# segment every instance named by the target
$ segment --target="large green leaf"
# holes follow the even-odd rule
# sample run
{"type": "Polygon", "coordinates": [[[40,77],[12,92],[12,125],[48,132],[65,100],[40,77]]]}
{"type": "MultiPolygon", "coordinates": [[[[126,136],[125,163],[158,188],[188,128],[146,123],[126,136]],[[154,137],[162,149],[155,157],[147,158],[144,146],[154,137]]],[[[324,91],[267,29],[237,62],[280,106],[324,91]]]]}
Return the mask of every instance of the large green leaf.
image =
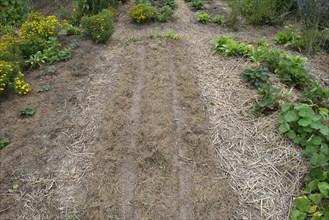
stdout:
{"type": "Polygon", "coordinates": [[[329,128],[325,126],[324,125],[321,129],[320,127],[320,132],[325,136],[329,135],[329,128]]]}
{"type": "Polygon", "coordinates": [[[297,113],[293,111],[288,111],[285,115],[285,119],[287,122],[291,122],[296,121],[300,118],[299,117],[297,113]]]}
{"type": "Polygon", "coordinates": [[[329,198],[329,184],[326,182],[320,182],[318,185],[318,187],[321,193],[325,198],[329,198]]]}
{"type": "Polygon", "coordinates": [[[280,133],[284,133],[288,131],[289,129],[290,131],[290,127],[288,123],[284,123],[280,125],[279,128],[280,133]]]}
{"type": "Polygon", "coordinates": [[[307,213],[309,210],[311,206],[311,202],[309,201],[307,197],[303,196],[304,197],[299,197],[294,200],[296,208],[301,211],[307,213]]]}
{"type": "Polygon", "coordinates": [[[306,218],[307,214],[303,212],[298,211],[300,210],[294,209],[296,210],[292,210],[290,213],[290,216],[291,220],[304,220],[306,218]]]}
{"type": "Polygon", "coordinates": [[[310,124],[311,128],[318,130],[323,127],[323,124],[319,121],[313,121],[311,125],[310,124]]]}
{"type": "Polygon", "coordinates": [[[298,120],[298,124],[301,126],[305,127],[310,125],[312,122],[312,118],[310,117],[306,117],[304,118],[300,118],[302,119],[298,120]]]}
{"type": "Polygon", "coordinates": [[[313,153],[312,157],[310,159],[311,166],[315,168],[318,167],[323,167],[327,165],[328,165],[328,159],[325,155],[316,153],[313,153]]]}
{"type": "Polygon", "coordinates": [[[290,103],[286,103],[282,105],[281,110],[282,112],[286,112],[287,111],[291,108],[292,104],[290,103]]]}
{"type": "Polygon", "coordinates": [[[309,195],[309,199],[315,204],[317,205],[320,204],[321,200],[322,200],[323,196],[324,195],[320,194],[316,193],[318,194],[311,194],[309,195]]]}
{"type": "Polygon", "coordinates": [[[315,112],[313,111],[311,107],[307,106],[303,107],[301,110],[300,108],[299,115],[302,117],[311,117],[315,116],[315,112]]]}

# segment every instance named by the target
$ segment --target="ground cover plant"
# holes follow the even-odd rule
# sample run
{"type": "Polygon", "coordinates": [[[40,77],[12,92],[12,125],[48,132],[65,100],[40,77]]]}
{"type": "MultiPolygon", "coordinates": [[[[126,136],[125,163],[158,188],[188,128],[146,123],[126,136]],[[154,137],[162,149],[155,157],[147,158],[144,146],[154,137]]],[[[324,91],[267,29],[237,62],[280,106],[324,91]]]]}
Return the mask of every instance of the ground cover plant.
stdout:
{"type": "Polygon", "coordinates": [[[244,56],[252,61],[256,64],[255,68],[245,70],[242,78],[253,85],[260,88],[256,92],[262,96],[260,101],[255,102],[253,111],[256,115],[265,114],[271,111],[279,109],[280,101],[285,101],[280,94],[280,90],[273,87],[267,83],[270,76],[269,72],[273,70],[274,74],[282,80],[280,81],[290,87],[294,87],[302,92],[304,99],[304,103],[295,102],[293,103],[287,102],[281,106],[280,115],[278,119],[279,123],[279,131],[283,134],[287,134],[288,138],[303,148],[302,157],[310,162],[310,170],[305,178],[306,186],[302,191],[302,196],[295,198],[295,209],[291,211],[290,216],[291,220],[302,220],[307,219],[318,220],[325,220],[329,218],[329,208],[327,204],[329,197],[329,183],[328,172],[329,150],[328,146],[329,142],[329,130],[328,121],[329,119],[327,105],[329,91],[318,83],[305,68],[306,62],[305,58],[277,50],[273,50],[266,46],[261,45],[256,47],[237,42],[225,36],[218,36],[213,42],[213,49],[215,53],[219,52],[225,55],[244,56]],[[274,55],[275,59],[269,59],[270,54],[274,55]]]}

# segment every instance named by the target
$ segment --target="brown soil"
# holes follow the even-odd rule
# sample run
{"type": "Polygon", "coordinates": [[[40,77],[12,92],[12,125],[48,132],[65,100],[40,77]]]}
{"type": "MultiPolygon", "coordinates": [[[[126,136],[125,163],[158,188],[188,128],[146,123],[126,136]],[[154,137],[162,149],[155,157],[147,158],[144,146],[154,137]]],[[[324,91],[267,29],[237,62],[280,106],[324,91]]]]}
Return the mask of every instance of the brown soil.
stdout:
{"type": "MultiPolygon", "coordinates": [[[[10,137],[11,143],[0,151],[1,170],[0,175],[0,219],[65,219],[70,213],[79,219],[284,219],[289,209],[286,202],[292,203],[292,194],[299,191],[296,163],[303,175],[302,161],[296,156],[293,160],[285,161],[297,152],[276,132],[274,116],[269,127],[265,126],[267,118],[255,119],[249,114],[251,104],[255,96],[254,91],[245,87],[239,80],[240,70],[248,64],[240,59],[230,59],[212,56],[209,41],[219,34],[225,34],[247,43],[262,37],[271,39],[278,27],[247,28],[236,34],[216,25],[205,25],[196,23],[194,15],[183,0],[178,0],[177,21],[166,23],[133,24],[127,14],[130,3],[119,7],[120,13],[114,34],[110,43],[106,45],[96,45],[89,41],[79,40],[80,47],[75,50],[73,58],[67,62],[56,63],[57,70],[55,74],[45,74],[47,66],[26,73],[26,81],[33,87],[33,92],[23,97],[10,93],[0,99],[0,137],[10,137]],[[258,195],[266,192],[258,187],[258,181],[265,184],[273,178],[278,182],[271,198],[259,199],[258,195]],[[22,106],[34,106],[37,114],[30,118],[20,118],[17,113],[22,106]],[[176,41],[163,37],[170,30],[183,39],[176,41]],[[36,89],[46,84],[50,84],[50,91],[37,94],[36,89]],[[282,151],[275,163],[270,165],[275,150],[282,151]],[[249,153],[243,146],[260,149],[256,154],[249,153]],[[260,159],[269,164],[261,171],[258,165],[260,159]],[[277,175],[271,176],[267,173],[274,169],[277,175]],[[18,184],[18,189],[12,190],[13,184],[18,184]],[[277,202],[286,206],[275,206],[277,202]],[[264,142],[265,132],[269,133],[264,142]],[[258,180],[251,179],[257,174],[258,180]]],[[[47,14],[59,14],[59,5],[71,7],[67,0],[55,3],[51,1],[34,1],[37,9],[47,14]]],[[[223,1],[209,1],[205,2],[208,10],[215,15],[225,12],[223,1]]],[[[324,57],[313,59],[320,77],[327,70],[324,57]]],[[[66,42],[70,39],[61,37],[66,42]]]]}

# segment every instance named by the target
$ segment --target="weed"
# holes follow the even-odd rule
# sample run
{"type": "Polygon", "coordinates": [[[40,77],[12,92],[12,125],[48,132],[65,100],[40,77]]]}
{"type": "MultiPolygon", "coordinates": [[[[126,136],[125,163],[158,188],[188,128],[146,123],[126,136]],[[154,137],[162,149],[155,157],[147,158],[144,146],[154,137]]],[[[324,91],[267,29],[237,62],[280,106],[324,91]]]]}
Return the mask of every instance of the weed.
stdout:
{"type": "Polygon", "coordinates": [[[62,29],[65,31],[66,35],[70,36],[73,35],[78,35],[82,33],[82,31],[77,27],[72,26],[74,25],[68,24],[70,23],[66,20],[63,20],[62,25],[62,29]]]}
{"type": "Polygon", "coordinates": [[[304,50],[306,46],[306,43],[302,37],[300,31],[300,29],[295,26],[291,25],[285,27],[285,30],[277,33],[275,36],[274,40],[276,44],[282,44],[286,47],[290,46],[291,47],[300,51],[304,50]]]}
{"type": "Polygon", "coordinates": [[[138,37],[131,36],[127,38],[124,43],[127,45],[129,45],[131,43],[137,42],[141,40],[141,39],[142,38],[138,37]]]}
{"type": "Polygon", "coordinates": [[[0,151],[2,149],[11,143],[9,139],[7,138],[0,138],[0,151]]]}
{"type": "Polygon", "coordinates": [[[34,115],[35,113],[35,108],[31,107],[22,107],[19,112],[19,115],[22,116],[30,117],[34,115]]]}
{"type": "Polygon", "coordinates": [[[167,32],[165,36],[169,39],[176,40],[180,40],[180,37],[172,32],[167,32]]]}

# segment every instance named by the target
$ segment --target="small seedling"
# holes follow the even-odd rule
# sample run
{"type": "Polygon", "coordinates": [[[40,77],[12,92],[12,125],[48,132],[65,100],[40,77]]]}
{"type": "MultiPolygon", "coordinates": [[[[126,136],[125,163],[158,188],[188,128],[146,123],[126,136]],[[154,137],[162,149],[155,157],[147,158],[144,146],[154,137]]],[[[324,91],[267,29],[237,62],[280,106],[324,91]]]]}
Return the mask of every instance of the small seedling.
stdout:
{"type": "Polygon", "coordinates": [[[19,187],[20,186],[16,183],[12,185],[12,189],[15,190],[17,190],[19,187]]]}
{"type": "Polygon", "coordinates": [[[74,215],[70,214],[69,214],[66,218],[65,220],[74,220],[74,215]]]}
{"type": "Polygon", "coordinates": [[[167,38],[174,40],[180,40],[180,37],[172,32],[167,32],[166,35],[167,38]]]}
{"type": "Polygon", "coordinates": [[[49,91],[50,86],[48,85],[50,84],[46,84],[40,88],[39,88],[35,91],[38,93],[42,93],[48,91],[49,91]]]}
{"type": "Polygon", "coordinates": [[[29,117],[34,115],[35,113],[35,108],[31,107],[22,107],[19,112],[20,117],[21,116],[24,116],[29,117]]]}
{"type": "Polygon", "coordinates": [[[49,66],[47,69],[47,73],[49,73],[54,74],[57,70],[56,66],[52,65],[53,66],[49,66]]]}
{"type": "Polygon", "coordinates": [[[7,146],[9,143],[10,145],[10,140],[7,138],[0,138],[0,150],[7,146]]]}
{"type": "Polygon", "coordinates": [[[131,36],[127,38],[124,43],[127,45],[129,45],[131,43],[137,42],[141,40],[139,37],[138,37],[131,36]]]}

